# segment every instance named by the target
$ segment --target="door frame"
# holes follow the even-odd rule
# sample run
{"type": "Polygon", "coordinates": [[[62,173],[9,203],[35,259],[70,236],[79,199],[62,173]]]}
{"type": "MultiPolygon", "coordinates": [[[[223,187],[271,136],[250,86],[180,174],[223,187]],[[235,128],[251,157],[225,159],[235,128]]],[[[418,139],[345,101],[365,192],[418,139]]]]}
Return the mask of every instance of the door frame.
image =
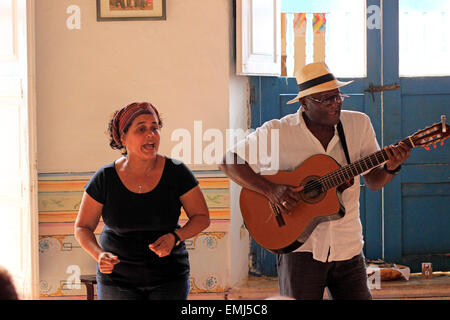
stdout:
{"type": "Polygon", "coordinates": [[[27,71],[28,75],[26,93],[27,93],[28,115],[28,141],[29,173],[28,192],[29,200],[29,224],[30,236],[29,240],[30,244],[30,282],[28,290],[28,299],[36,300],[40,297],[39,282],[39,230],[38,207],[38,190],[37,149],[37,133],[36,83],[36,40],[35,31],[36,27],[35,14],[35,0],[26,0],[27,22],[27,58],[28,66],[27,71]]]}
{"type": "MultiPolygon", "coordinates": [[[[402,114],[403,102],[403,96],[409,96],[412,92],[416,95],[441,94],[449,95],[449,90],[444,91],[440,88],[447,88],[450,83],[450,76],[436,77],[400,77],[399,70],[400,49],[399,44],[399,16],[400,12],[399,0],[393,0],[385,1],[381,0],[382,6],[383,55],[382,60],[383,77],[387,84],[396,83],[401,84],[401,90],[384,92],[384,105],[383,122],[384,140],[386,145],[392,144],[403,138],[402,123],[405,119],[402,114]],[[436,88],[436,81],[440,82],[436,88]]],[[[439,264],[448,266],[448,258],[445,254],[427,255],[419,254],[415,257],[405,256],[403,247],[404,239],[403,231],[405,218],[403,207],[404,191],[408,183],[421,183],[425,185],[429,183],[448,183],[446,171],[447,166],[439,166],[428,172],[431,176],[424,176],[425,171],[414,164],[409,166],[407,161],[399,176],[384,187],[383,219],[383,256],[386,261],[397,261],[412,266],[411,269],[420,270],[420,262],[428,259],[439,264]]],[[[439,122],[440,118],[436,118],[433,122],[439,122]]],[[[432,124],[427,122],[424,126],[432,124]]],[[[423,128],[414,128],[418,130],[423,128]]]]}

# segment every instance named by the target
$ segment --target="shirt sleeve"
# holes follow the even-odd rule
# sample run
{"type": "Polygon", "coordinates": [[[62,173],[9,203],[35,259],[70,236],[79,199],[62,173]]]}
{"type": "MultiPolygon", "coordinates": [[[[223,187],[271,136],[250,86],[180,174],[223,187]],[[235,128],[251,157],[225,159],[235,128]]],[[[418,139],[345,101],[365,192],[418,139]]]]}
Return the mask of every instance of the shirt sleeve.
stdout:
{"type": "Polygon", "coordinates": [[[361,158],[369,155],[376,152],[380,149],[376,136],[375,132],[370,119],[367,115],[364,115],[364,124],[362,132],[362,136],[363,138],[361,141],[360,156],[361,158]]]}
{"type": "Polygon", "coordinates": [[[196,178],[189,168],[182,162],[177,161],[175,165],[176,171],[176,176],[174,177],[176,181],[176,186],[177,196],[181,197],[183,195],[195,187],[199,184],[198,180],[196,178]]]}
{"type": "Polygon", "coordinates": [[[95,200],[100,203],[105,204],[106,200],[106,189],[105,168],[101,168],[93,175],[88,183],[84,186],[86,193],[90,196],[95,200]]]}
{"type": "Polygon", "coordinates": [[[241,159],[245,160],[255,173],[262,173],[263,171],[267,173],[278,170],[279,150],[279,120],[272,120],[263,124],[262,126],[251,132],[243,139],[231,147],[228,151],[237,154],[241,159]]]}
{"type": "MultiPolygon", "coordinates": [[[[367,156],[376,152],[380,149],[376,136],[375,132],[370,119],[366,114],[364,118],[361,137],[360,158],[367,156]]],[[[370,172],[373,169],[370,169],[360,174],[363,176],[370,172]]]]}

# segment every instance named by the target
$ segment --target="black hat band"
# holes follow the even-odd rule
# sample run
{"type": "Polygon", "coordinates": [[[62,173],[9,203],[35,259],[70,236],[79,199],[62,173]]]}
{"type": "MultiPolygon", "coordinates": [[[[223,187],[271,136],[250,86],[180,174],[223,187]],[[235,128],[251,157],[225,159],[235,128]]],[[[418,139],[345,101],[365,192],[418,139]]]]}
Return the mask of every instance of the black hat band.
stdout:
{"type": "Polygon", "coordinates": [[[330,73],[324,75],[310,80],[305,82],[298,85],[299,91],[303,91],[315,86],[334,80],[335,80],[335,77],[330,73]]]}

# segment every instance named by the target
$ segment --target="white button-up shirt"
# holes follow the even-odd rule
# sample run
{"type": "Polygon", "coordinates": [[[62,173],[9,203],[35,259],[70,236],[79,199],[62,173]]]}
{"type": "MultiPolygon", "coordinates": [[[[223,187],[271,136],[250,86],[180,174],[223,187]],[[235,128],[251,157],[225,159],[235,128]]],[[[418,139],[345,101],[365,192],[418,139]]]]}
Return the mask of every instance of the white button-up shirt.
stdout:
{"type": "MultiPolygon", "coordinates": [[[[249,164],[256,173],[270,174],[279,170],[288,171],[296,169],[303,161],[316,154],[324,154],[333,158],[342,165],[348,164],[336,129],[333,137],[325,150],[323,146],[307,127],[302,116],[303,108],[300,108],[298,112],[279,119],[269,120],[229,150],[237,154],[249,164]]],[[[356,176],[354,180],[354,184],[338,196],[345,209],[345,216],[338,220],[323,222],[317,226],[304,244],[295,251],[301,251],[312,252],[314,260],[323,261],[340,261],[349,259],[360,253],[364,244],[359,213],[360,177],[356,176]]],[[[380,150],[369,116],[359,112],[342,110],[340,118],[344,129],[351,162],[380,150]]]]}

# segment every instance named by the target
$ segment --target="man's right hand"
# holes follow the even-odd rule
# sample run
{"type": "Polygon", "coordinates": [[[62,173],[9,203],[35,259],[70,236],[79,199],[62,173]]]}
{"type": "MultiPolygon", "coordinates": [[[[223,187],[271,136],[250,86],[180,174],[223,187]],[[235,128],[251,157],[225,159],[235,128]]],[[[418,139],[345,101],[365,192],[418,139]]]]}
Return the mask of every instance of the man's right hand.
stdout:
{"type": "Polygon", "coordinates": [[[113,270],[115,265],[119,263],[120,261],[117,256],[109,252],[103,252],[99,255],[98,259],[98,263],[100,272],[107,274],[111,274],[113,270]]]}
{"type": "Polygon", "coordinates": [[[272,184],[272,186],[269,190],[265,195],[272,203],[279,208],[282,213],[288,214],[296,207],[298,203],[301,199],[300,193],[304,188],[304,186],[293,187],[293,186],[278,184],[272,184]]]}
{"type": "Polygon", "coordinates": [[[277,184],[271,182],[260,175],[255,173],[248,163],[246,162],[235,153],[227,153],[219,167],[222,171],[236,183],[243,187],[259,193],[265,196],[274,205],[279,208],[281,212],[287,214],[294,209],[301,198],[300,193],[304,187],[302,186],[295,187],[287,185],[277,184]]]}

